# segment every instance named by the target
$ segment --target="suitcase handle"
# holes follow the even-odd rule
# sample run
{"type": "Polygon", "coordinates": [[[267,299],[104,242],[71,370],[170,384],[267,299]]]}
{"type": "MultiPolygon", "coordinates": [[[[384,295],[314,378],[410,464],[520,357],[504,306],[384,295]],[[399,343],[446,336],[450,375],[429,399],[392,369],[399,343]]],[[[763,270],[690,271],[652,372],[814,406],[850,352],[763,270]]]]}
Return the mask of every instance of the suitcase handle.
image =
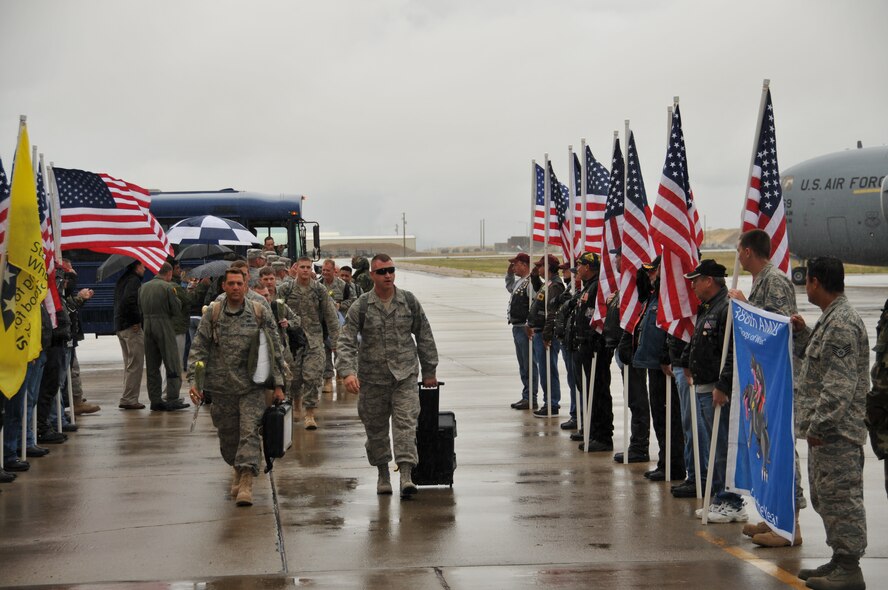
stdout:
{"type": "Polygon", "coordinates": [[[417,384],[419,388],[425,390],[430,390],[437,389],[446,384],[442,381],[438,381],[436,386],[434,387],[426,387],[424,386],[422,381],[419,381],[417,384]]]}

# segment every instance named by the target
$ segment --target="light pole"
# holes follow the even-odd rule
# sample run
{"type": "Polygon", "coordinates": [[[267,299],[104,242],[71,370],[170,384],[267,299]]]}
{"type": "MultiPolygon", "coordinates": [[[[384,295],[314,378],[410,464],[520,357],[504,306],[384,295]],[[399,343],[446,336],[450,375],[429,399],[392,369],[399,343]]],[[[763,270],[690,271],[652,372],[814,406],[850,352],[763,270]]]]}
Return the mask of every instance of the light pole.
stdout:
{"type": "Polygon", "coordinates": [[[401,225],[402,233],[402,243],[403,255],[405,258],[407,254],[406,243],[406,224],[407,226],[406,218],[406,214],[402,211],[402,221],[401,225]]]}

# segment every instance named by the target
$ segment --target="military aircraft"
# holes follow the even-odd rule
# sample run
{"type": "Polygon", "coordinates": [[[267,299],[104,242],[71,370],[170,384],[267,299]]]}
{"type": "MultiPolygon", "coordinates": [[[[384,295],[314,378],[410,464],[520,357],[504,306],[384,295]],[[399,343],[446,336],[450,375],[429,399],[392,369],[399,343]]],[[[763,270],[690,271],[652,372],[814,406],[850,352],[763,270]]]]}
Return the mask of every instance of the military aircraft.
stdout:
{"type": "Polygon", "coordinates": [[[806,274],[805,261],[818,256],[834,256],[846,263],[883,266],[888,266],[888,146],[862,148],[858,142],[858,148],[830,154],[811,159],[791,167],[781,173],[781,180],[785,205],[790,251],[793,256],[801,260],[803,264],[792,268],[792,281],[797,284],[804,284],[806,274]]]}

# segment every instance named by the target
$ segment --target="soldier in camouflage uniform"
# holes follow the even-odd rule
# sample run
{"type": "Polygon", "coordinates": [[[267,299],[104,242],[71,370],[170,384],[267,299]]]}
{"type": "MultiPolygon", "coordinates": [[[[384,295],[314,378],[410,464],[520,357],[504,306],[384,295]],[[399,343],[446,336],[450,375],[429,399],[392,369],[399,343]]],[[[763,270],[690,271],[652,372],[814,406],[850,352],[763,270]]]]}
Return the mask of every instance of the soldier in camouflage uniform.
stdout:
{"type": "Polygon", "coordinates": [[[279,260],[272,263],[271,265],[274,271],[277,285],[281,286],[294,280],[288,275],[288,264],[281,260],[279,260]]]}
{"type": "Polygon", "coordinates": [[[866,398],[869,390],[868,339],[863,323],[844,295],[844,270],[841,262],[834,258],[816,258],[809,261],[806,285],[808,300],[824,311],[813,330],[809,329],[800,315],[791,316],[797,349],[804,347],[798,379],[797,430],[807,439],[809,447],[808,467],[813,506],[824,522],[827,544],[834,550],[830,562],[815,569],[802,569],[798,575],[811,589],[865,588],[859,564],[867,543],[865,510],[863,500],[863,447],[867,433],[865,424],[866,398]]]}
{"type": "MultiPolygon", "coordinates": [[[[886,300],[877,328],[877,343],[874,349],[876,357],[871,373],[872,379],[872,389],[867,397],[866,418],[866,424],[868,428],[873,449],[879,460],[885,460],[888,455],[888,356],[886,352],[888,348],[888,300],[886,300]]],[[[885,473],[886,493],[888,493],[888,461],[884,462],[885,473]]]]}
{"type": "Polygon", "coordinates": [[[252,480],[258,473],[260,458],[260,422],[266,407],[265,391],[272,387],[274,391],[274,400],[284,400],[283,382],[284,370],[281,344],[273,317],[264,307],[245,298],[246,284],[243,274],[238,270],[227,270],[222,284],[226,297],[211,304],[203,314],[190,351],[188,377],[189,383],[194,383],[195,364],[199,361],[205,364],[205,382],[200,392],[193,384],[189,391],[194,404],[204,399],[204,392],[211,401],[211,415],[218,432],[222,457],[235,471],[231,490],[239,507],[252,505],[252,480]],[[258,362],[260,329],[265,332],[270,357],[270,378],[265,384],[255,384],[252,379],[258,362]]]}
{"type": "Polygon", "coordinates": [[[362,293],[366,293],[370,291],[374,288],[374,283],[370,275],[370,264],[366,257],[357,255],[352,258],[352,266],[354,270],[353,279],[354,283],[358,285],[362,293]]]}
{"type": "Polygon", "coordinates": [[[388,465],[393,457],[388,423],[391,418],[394,441],[394,458],[400,470],[400,492],[402,498],[412,496],[417,490],[411,479],[411,473],[418,460],[416,445],[416,429],[420,406],[416,387],[418,370],[421,369],[423,384],[428,387],[437,387],[436,370],[438,362],[437,350],[430,326],[421,306],[413,294],[394,287],[395,268],[389,255],[377,254],[372,261],[374,289],[362,295],[350,310],[338,343],[337,372],[342,375],[348,391],[359,394],[358,412],[367,433],[366,449],[369,463],[378,467],[377,494],[392,494],[388,465]]]}
{"type": "Polygon", "coordinates": [[[139,305],[143,320],[147,386],[152,411],[172,411],[188,407],[187,403],[182,402],[179,398],[181,383],[182,361],[177,347],[173,319],[181,313],[181,304],[170,281],[172,280],[172,266],[168,263],[164,263],[154,278],[142,286],[139,292],[139,305]],[[161,363],[165,369],[167,384],[165,399],[161,388],[162,381],[160,371],[161,363]]]}
{"type": "MultiPolygon", "coordinates": [[[[344,317],[352,303],[357,299],[354,286],[347,283],[337,276],[335,261],[327,258],[322,264],[322,276],[317,281],[329,294],[340,317],[344,317]]],[[[333,393],[332,379],[334,375],[333,354],[332,347],[336,344],[326,335],[325,340],[325,359],[323,393],[333,393]]]]}
{"type": "Polygon", "coordinates": [[[314,415],[324,371],[324,329],[322,324],[326,324],[331,343],[337,341],[340,329],[338,318],[333,301],[326,290],[312,278],[312,260],[307,257],[302,257],[297,260],[296,265],[298,274],[296,280],[278,288],[278,298],[283,300],[301,320],[308,343],[301,355],[294,359],[293,374],[293,381],[290,386],[290,395],[296,408],[301,401],[304,411],[304,425],[307,430],[315,430],[318,426],[314,415]]]}
{"type": "Polygon", "coordinates": [[[258,276],[259,269],[266,265],[265,254],[261,249],[252,248],[247,250],[247,259],[249,267],[249,287],[254,286],[258,280],[259,274],[258,276]]]}
{"type": "MultiPolygon", "coordinates": [[[[747,302],[761,309],[786,316],[791,316],[797,313],[795,290],[789,278],[770,263],[771,240],[766,231],[755,229],[743,233],[740,237],[737,248],[739,262],[744,269],[752,274],[754,282],[747,302]]],[[[800,462],[797,451],[795,451],[795,492],[796,512],[795,535],[792,543],[772,531],[765,521],[755,524],[748,524],[743,527],[743,534],[749,536],[755,544],[765,547],[796,546],[802,544],[802,540],[798,518],[798,511],[807,505],[801,484],[800,462]]],[[[731,289],[728,296],[739,301],[747,301],[741,290],[731,289]]],[[[799,365],[795,363],[794,368],[798,369],[799,365]]]]}

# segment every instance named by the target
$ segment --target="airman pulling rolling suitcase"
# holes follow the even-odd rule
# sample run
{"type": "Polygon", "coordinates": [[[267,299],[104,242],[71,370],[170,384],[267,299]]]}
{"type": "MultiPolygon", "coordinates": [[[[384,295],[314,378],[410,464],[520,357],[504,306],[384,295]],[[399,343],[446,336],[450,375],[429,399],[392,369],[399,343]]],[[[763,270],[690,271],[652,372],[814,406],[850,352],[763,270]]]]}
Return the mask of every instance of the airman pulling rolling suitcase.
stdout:
{"type": "Polygon", "coordinates": [[[453,485],[453,474],[456,468],[455,439],[457,435],[455,414],[449,411],[439,412],[440,387],[444,382],[439,382],[438,386],[429,389],[419,384],[420,413],[418,421],[417,438],[418,463],[412,471],[412,481],[417,485],[453,485]]]}

